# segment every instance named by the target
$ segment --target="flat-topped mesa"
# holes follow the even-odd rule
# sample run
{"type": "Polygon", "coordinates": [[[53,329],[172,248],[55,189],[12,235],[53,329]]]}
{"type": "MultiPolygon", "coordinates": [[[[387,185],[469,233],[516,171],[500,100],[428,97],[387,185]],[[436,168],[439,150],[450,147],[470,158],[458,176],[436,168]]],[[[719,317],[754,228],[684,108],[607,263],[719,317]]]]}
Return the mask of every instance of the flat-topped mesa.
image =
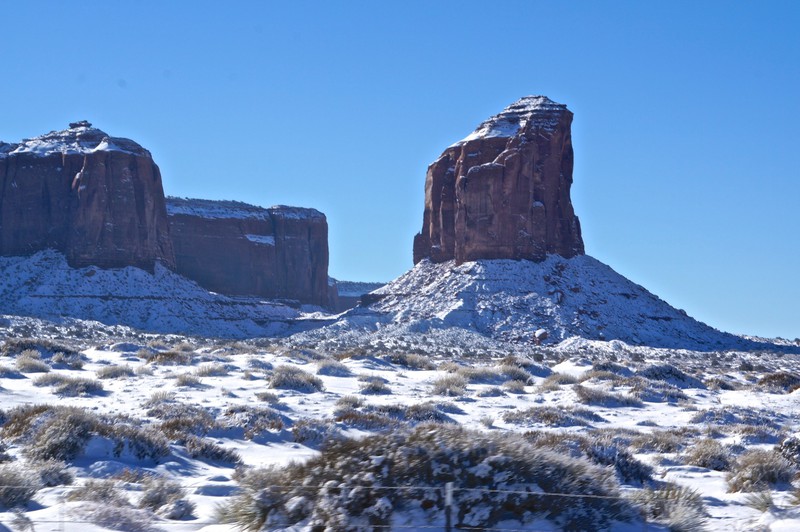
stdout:
{"type": "Polygon", "coordinates": [[[0,143],[0,255],[28,255],[49,248],[63,252],[72,267],[92,265],[107,268],[133,266],[152,271],[157,261],[174,269],[174,253],[169,236],[161,175],[149,152],[133,140],[112,137],[85,121],[70,124],[69,128],[12,144],[0,143]]]}
{"type": "Polygon", "coordinates": [[[328,263],[327,222],[324,214],[314,209],[283,206],[264,208],[235,201],[219,201],[168,197],[167,202],[168,219],[176,256],[177,272],[210,290],[230,295],[248,295],[276,299],[287,299],[323,306],[334,305],[335,288],[328,285],[328,263]]]}
{"type": "Polygon", "coordinates": [[[525,259],[540,261],[553,253],[568,258],[584,253],[579,221],[574,212],[570,197],[573,165],[573,153],[570,130],[573,115],[566,107],[543,96],[526,96],[480,124],[472,134],[447,148],[437,161],[429,166],[425,186],[425,205],[422,231],[414,238],[414,264],[427,257],[434,262],[454,260],[458,263],[481,259],[525,259]]]}

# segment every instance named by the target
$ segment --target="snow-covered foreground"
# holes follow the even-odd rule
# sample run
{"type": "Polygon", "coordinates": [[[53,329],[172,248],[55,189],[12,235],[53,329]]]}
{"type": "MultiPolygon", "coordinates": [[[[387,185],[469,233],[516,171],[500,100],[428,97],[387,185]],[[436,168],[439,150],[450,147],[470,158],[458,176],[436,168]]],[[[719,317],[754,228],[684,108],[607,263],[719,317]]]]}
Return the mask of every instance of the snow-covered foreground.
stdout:
{"type": "MultiPolygon", "coordinates": [[[[593,463],[608,474],[615,487],[609,492],[646,513],[647,525],[639,515],[607,524],[613,530],[696,529],[703,512],[708,530],[800,530],[800,515],[791,484],[800,458],[800,446],[790,445],[800,426],[800,367],[794,355],[771,352],[695,352],[631,346],[619,341],[604,342],[570,339],[554,347],[519,347],[514,358],[475,350],[453,354],[433,346],[410,353],[395,349],[364,348],[324,352],[273,339],[238,343],[132,334],[101,340],[70,338],[64,328],[50,326],[50,340],[24,341],[14,337],[27,330],[45,336],[45,327],[14,318],[4,325],[7,337],[0,359],[0,476],[0,484],[11,485],[9,470],[21,473],[15,482],[32,486],[31,499],[13,511],[0,507],[0,523],[15,530],[30,524],[37,530],[229,530],[235,525],[219,523],[217,508],[233,508],[241,482],[252,486],[245,470],[273,465],[283,467],[319,456],[327,441],[404,433],[404,427],[462,426],[493,438],[519,434],[531,448],[553,450],[576,464],[593,463]],[[682,502],[661,513],[652,501],[664,496],[666,482],[696,490],[704,507],[682,502]],[[777,476],[759,485],[757,473],[767,468],[777,476]],[[43,466],[41,459],[58,458],[43,466]]],[[[476,486],[455,485],[455,518],[465,525],[482,523],[495,501],[512,491],[503,481],[502,457],[492,456],[468,470],[476,486]],[[473,508],[460,516],[458,506],[473,508]]],[[[371,507],[388,513],[392,529],[424,529],[443,526],[444,515],[437,505],[444,486],[420,477],[416,485],[428,486],[430,508],[414,499],[382,497],[371,507]]],[[[522,519],[498,520],[493,529],[559,530],[559,520],[527,509],[522,519]]],[[[315,489],[316,473],[308,471],[288,485],[266,486],[253,497],[263,507],[287,490],[315,489]]],[[[293,497],[263,525],[268,529],[280,529],[275,515],[285,520],[315,500],[293,497]]],[[[345,508],[356,492],[344,490],[338,499],[345,508]]],[[[409,490],[414,486],[408,481],[381,489],[409,490]]],[[[340,480],[349,483],[360,471],[346,470],[340,480]]],[[[379,467],[387,457],[371,456],[372,466],[379,467]]],[[[0,485],[0,502],[11,489],[0,485]]],[[[310,526],[306,516],[293,529],[310,526]]]]}

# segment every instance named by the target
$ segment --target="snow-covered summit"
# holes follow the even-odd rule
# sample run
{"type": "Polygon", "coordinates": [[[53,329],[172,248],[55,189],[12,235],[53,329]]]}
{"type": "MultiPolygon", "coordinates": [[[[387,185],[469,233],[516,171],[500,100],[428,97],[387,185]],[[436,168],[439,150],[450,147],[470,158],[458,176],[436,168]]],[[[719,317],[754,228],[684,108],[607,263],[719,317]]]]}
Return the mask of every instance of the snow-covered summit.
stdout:
{"type": "Polygon", "coordinates": [[[483,138],[502,137],[512,137],[518,133],[520,129],[529,125],[551,131],[557,126],[561,116],[567,109],[567,105],[557,103],[542,95],[524,96],[510,105],[498,114],[491,117],[480,124],[474,132],[454,145],[456,146],[472,140],[483,138]]]}
{"type": "Polygon", "coordinates": [[[166,203],[168,215],[184,215],[212,219],[245,219],[268,220],[275,218],[305,219],[324,218],[324,214],[316,209],[279,205],[266,208],[233,200],[214,200],[172,197],[166,197],[166,203]]]}
{"type": "Polygon", "coordinates": [[[0,142],[0,157],[19,154],[32,154],[36,156],[43,157],[59,154],[64,155],[84,155],[104,151],[115,151],[150,157],[150,152],[137,143],[127,138],[112,137],[103,131],[93,127],[88,121],[73,122],[68,129],[57,131],[52,131],[43,135],[29,139],[24,139],[19,143],[8,144],[0,142]]]}

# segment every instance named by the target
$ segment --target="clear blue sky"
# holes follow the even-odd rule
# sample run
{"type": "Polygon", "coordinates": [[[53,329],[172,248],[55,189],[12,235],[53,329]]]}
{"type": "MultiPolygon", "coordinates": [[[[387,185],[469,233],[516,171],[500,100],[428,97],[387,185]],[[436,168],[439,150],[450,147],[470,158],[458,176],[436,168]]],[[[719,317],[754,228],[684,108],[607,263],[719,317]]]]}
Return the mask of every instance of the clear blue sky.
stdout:
{"type": "Polygon", "coordinates": [[[133,138],[153,152],[170,195],[316,207],[327,214],[330,228],[331,275],[348,280],[390,280],[412,267],[412,237],[421,227],[425,170],[445,147],[470,133],[479,122],[525,94],[545,94],[574,111],[575,166],[573,200],[582,222],[587,252],[681,309],[714,326],[733,332],[800,337],[800,178],[800,2],[590,2],[484,1],[422,2],[18,2],[4,8],[0,140],[10,142],[64,127],[71,121],[85,118],[112,135],[133,138]]]}

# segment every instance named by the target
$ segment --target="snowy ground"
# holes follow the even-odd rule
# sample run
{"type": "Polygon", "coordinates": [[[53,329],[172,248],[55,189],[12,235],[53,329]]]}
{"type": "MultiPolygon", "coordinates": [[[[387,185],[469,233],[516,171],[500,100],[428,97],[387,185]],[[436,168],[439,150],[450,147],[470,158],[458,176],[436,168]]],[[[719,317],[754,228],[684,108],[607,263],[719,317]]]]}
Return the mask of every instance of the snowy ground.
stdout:
{"type": "MultiPolygon", "coordinates": [[[[333,353],[293,347],[284,341],[231,342],[146,336],[117,328],[118,337],[97,344],[89,340],[64,337],[65,330],[50,325],[50,337],[80,348],[84,361],[53,355],[53,345],[40,348],[40,366],[30,363],[31,354],[15,352],[13,336],[23,330],[20,318],[6,318],[7,349],[0,359],[0,399],[6,424],[16,406],[43,404],[78,407],[94,414],[165,431],[157,409],[186,407],[209,414],[214,426],[193,432],[203,440],[239,454],[245,467],[285,464],[317,455],[322,438],[346,436],[360,437],[415,423],[399,414],[412,405],[429,404],[441,421],[493,433],[526,433],[533,439],[545,432],[556,433],[567,448],[581,439],[612,442],[652,468],[651,482],[669,481],[697,490],[705,503],[708,530],[798,530],[800,514],[788,483],[769,486],[773,504],[764,511],[747,504],[748,493],[728,492],[727,472],[692,464],[691,451],[708,438],[720,444],[732,463],[752,449],[770,450],[800,429],[800,391],[792,391],[794,380],[771,377],[785,371],[796,377],[800,367],[794,356],[765,352],[694,352],[631,346],[620,341],[604,342],[570,339],[553,348],[530,347],[514,361],[478,352],[460,353],[460,361],[432,347],[427,353],[416,346],[414,354],[370,348],[333,353]],[[271,387],[282,366],[297,368],[321,380],[320,389],[271,387]],[[36,381],[52,375],[90,379],[103,388],[74,396],[36,381]]],[[[231,526],[217,523],[215,508],[229,504],[237,488],[234,463],[190,455],[186,443],[172,436],[165,457],[139,459],[126,447],[118,457],[109,438],[95,435],[65,467],[74,475],[74,483],[40,488],[20,514],[0,510],[0,522],[14,530],[27,518],[37,530],[86,530],[129,529],[135,521],[141,530],[229,530],[231,526]],[[144,492],[141,472],[177,481],[196,510],[178,521],[136,508],[144,492]],[[112,503],[70,499],[70,495],[91,479],[113,479],[116,485],[117,514],[103,509],[112,503]]],[[[31,438],[11,434],[5,425],[0,434],[9,462],[31,470],[31,438]]],[[[531,530],[555,529],[550,523],[539,521],[505,523],[499,528],[531,530]]],[[[646,488],[651,481],[619,478],[626,496],[646,488]]],[[[44,334],[46,327],[29,322],[28,329],[44,334]]],[[[650,530],[662,529],[651,519],[650,530]]]]}

